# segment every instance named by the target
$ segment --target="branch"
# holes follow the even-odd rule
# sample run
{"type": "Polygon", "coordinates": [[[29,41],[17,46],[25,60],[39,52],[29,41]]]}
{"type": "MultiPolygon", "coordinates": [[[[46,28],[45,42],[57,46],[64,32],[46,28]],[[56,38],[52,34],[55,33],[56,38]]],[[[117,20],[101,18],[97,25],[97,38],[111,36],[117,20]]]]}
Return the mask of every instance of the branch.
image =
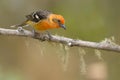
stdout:
{"type": "Polygon", "coordinates": [[[108,40],[107,40],[100,42],[97,43],[97,42],[84,41],[82,40],[73,39],[65,37],[57,36],[53,35],[43,34],[38,33],[34,35],[34,33],[30,31],[23,29],[20,27],[16,30],[17,29],[8,29],[0,28],[0,35],[4,35],[17,36],[29,37],[40,40],[44,41],[48,41],[60,43],[70,46],[73,46],[84,47],[97,49],[111,51],[120,52],[120,46],[112,42],[112,43],[108,40]]]}

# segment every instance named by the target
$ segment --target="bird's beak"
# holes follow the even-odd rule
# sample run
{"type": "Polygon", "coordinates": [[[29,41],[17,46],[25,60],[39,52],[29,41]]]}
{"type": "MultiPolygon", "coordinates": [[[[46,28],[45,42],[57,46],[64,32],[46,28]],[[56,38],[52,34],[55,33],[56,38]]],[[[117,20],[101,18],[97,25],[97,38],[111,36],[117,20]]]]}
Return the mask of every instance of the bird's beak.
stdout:
{"type": "Polygon", "coordinates": [[[60,27],[64,29],[65,30],[66,30],[66,26],[64,24],[60,24],[60,27]]]}

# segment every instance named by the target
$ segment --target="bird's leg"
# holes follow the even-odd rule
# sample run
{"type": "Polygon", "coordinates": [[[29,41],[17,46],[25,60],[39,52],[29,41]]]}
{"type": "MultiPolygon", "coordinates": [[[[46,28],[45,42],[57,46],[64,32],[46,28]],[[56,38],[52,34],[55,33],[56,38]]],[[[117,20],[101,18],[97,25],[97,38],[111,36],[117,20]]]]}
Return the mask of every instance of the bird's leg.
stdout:
{"type": "Polygon", "coordinates": [[[46,31],[47,34],[49,38],[50,41],[52,37],[53,36],[49,33],[51,32],[46,31]]]}
{"type": "Polygon", "coordinates": [[[33,28],[32,32],[34,35],[35,37],[35,30],[33,28]]]}
{"type": "Polygon", "coordinates": [[[44,33],[40,32],[38,32],[33,29],[32,32],[34,36],[34,38],[38,38],[42,41],[45,41],[46,40],[45,35],[44,33]]]}
{"type": "Polygon", "coordinates": [[[42,41],[45,41],[47,37],[49,39],[50,41],[52,37],[50,33],[51,32],[46,31],[46,33],[40,32],[36,32],[33,28],[32,33],[34,34],[34,38],[38,38],[42,41]]]}
{"type": "Polygon", "coordinates": [[[33,29],[32,32],[34,36],[35,37],[39,35],[40,34],[33,29]]]}

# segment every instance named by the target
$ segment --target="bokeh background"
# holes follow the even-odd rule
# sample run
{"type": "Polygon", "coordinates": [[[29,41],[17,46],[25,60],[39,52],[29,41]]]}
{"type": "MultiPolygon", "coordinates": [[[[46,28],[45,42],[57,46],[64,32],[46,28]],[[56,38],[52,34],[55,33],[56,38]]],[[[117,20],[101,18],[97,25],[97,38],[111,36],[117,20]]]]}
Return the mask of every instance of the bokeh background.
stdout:
{"type": "MultiPolygon", "coordinates": [[[[46,42],[42,42],[38,40],[33,39],[24,37],[10,36],[2,36],[1,34],[0,39],[0,80],[119,80],[120,68],[119,70],[120,64],[120,54],[115,52],[104,51],[100,51],[92,49],[85,48],[71,47],[71,48],[61,44],[57,43],[46,42]]],[[[51,11],[55,13],[63,15],[66,21],[67,30],[59,29],[50,30],[51,34],[53,34],[82,40],[99,42],[105,39],[106,38],[114,37],[117,44],[120,44],[120,26],[120,4],[119,6],[120,1],[118,0],[0,0],[0,27],[5,28],[9,28],[13,29],[9,26],[13,25],[18,24],[24,21],[25,19],[25,15],[26,15],[34,11],[42,9],[46,9],[51,11]]]]}

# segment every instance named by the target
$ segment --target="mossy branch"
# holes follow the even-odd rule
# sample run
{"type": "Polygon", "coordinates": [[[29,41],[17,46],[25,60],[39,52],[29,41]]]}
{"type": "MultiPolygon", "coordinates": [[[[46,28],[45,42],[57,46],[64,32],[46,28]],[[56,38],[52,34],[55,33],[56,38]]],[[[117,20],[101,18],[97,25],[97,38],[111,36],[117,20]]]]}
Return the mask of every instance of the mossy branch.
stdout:
{"type": "Polygon", "coordinates": [[[29,37],[40,40],[45,41],[49,41],[53,42],[60,43],[67,45],[71,47],[73,46],[84,47],[97,49],[110,51],[119,52],[120,52],[120,46],[108,40],[105,40],[101,42],[95,42],[85,41],[77,39],[73,39],[65,37],[57,36],[53,35],[43,34],[38,33],[34,35],[34,33],[28,30],[22,29],[24,28],[19,27],[18,29],[10,29],[0,28],[0,35],[4,35],[17,36],[29,37]]]}

